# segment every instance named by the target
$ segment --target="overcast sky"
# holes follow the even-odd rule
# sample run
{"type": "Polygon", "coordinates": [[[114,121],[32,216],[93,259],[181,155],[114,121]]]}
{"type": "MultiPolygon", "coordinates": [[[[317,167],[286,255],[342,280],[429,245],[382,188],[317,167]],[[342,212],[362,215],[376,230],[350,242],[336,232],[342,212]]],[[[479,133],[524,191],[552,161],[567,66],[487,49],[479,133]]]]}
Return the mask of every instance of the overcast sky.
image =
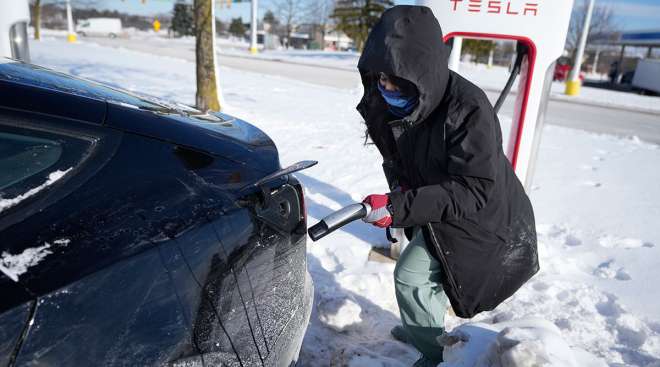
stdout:
{"type": "MultiPolygon", "coordinates": [[[[655,29],[660,29],[660,0],[596,0],[598,4],[609,6],[614,10],[617,25],[624,30],[655,29]]],[[[143,5],[141,0],[98,0],[99,8],[105,8],[143,15],[152,15],[171,12],[175,0],[147,0],[143,5]]],[[[216,14],[223,20],[241,16],[248,22],[250,14],[250,3],[234,3],[230,8],[224,7],[217,9],[216,14]]],[[[260,7],[262,11],[271,7],[271,0],[260,0],[260,7]]],[[[396,0],[396,4],[414,4],[415,0],[396,0]]],[[[226,0],[216,0],[216,4],[226,4],[226,0]]],[[[575,0],[577,4],[584,0],[575,0]]]]}

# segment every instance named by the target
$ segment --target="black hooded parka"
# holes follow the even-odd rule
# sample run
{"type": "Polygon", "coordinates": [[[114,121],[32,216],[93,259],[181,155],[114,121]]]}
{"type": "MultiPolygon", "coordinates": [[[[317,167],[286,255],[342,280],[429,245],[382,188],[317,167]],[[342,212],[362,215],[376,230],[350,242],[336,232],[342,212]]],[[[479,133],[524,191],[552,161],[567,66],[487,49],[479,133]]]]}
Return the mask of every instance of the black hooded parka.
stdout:
{"type": "Polygon", "coordinates": [[[428,249],[443,267],[443,287],[456,314],[468,319],[480,312],[493,309],[517,290],[539,270],[534,216],[531,204],[502,148],[502,137],[499,120],[483,91],[448,68],[448,48],[444,45],[441,28],[431,10],[421,6],[395,6],[385,12],[370,33],[358,65],[365,93],[357,108],[365,120],[369,135],[383,156],[385,174],[391,187],[400,186],[410,188],[404,192],[389,193],[394,227],[422,227],[428,249]],[[377,88],[379,71],[411,81],[418,88],[419,104],[407,118],[398,119],[392,115],[377,88]]]}

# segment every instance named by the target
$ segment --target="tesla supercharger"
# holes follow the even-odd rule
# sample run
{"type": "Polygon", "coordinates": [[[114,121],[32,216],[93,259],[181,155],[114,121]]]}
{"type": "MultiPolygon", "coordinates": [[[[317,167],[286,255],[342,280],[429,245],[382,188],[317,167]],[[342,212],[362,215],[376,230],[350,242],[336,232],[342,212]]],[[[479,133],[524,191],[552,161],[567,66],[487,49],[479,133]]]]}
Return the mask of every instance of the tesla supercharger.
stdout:
{"type": "Polygon", "coordinates": [[[0,57],[6,57],[29,62],[28,33],[27,31],[30,19],[28,0],[2,0],[0,3],[0,57]]]}
{"type": "Polygon", "coordinates": [[[574,0],[417,0],[417,4],[431,8],[443,30],[445,43],[449,42],[455,37],[481,39],[517,41],[520,61],[518,89],[508,143],[504,149],[520,180],[528,191],[531,186],[546,106],[551,86],[555,62],[563,53],[574,0]]]}
{"type": "MultiPolygon", "coordinates": [[[[517,41],[517,56],[509,79],[494,109],[498,111],[508,94],[515,79],[519,77],[517,95],[514,108],[509,136],[504,149],[520,180],[528,191],[531,186],[542,129],[556,61],[563,53],[574,0],[417,0],[417,4],[431,8],[443,30],[444,39],[437,42],[451,43],[454,37],[480,39],[517,41]]],[[[391,243],[390,257],[397,258],[408,243],[402,229],[394,229],[387,233],[391,243]]]]}

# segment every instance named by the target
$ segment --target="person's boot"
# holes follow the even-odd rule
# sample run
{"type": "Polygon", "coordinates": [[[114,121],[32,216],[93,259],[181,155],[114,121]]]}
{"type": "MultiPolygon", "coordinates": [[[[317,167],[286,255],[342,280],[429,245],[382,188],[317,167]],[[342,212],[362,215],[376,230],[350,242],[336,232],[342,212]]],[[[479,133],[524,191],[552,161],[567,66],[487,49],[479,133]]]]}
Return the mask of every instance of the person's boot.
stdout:
{"type": "Polygon", "coordinates": [[[437,367],[442,361],[443,360],[438,361],[434,361],[424,356],[423,356],[417,360],[412,366],[413,367],[437,367]]]}
{"type": "Polygon", "coordinates": [[[412,344],[411,338],[409,334],[402,325],[398,325],[393,328],[392,328],[390,332],[393,338],[398,341],[408,344],[412,344]]]}

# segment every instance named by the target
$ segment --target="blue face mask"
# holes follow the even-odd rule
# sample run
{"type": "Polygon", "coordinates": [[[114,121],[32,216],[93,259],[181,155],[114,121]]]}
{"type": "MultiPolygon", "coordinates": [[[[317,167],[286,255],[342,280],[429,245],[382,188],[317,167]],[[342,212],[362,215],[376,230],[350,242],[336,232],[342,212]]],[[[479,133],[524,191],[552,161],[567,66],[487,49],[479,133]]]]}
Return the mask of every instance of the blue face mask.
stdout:
{"type": "Polygon", "coordinates": [[[408,116],[414,109],[418,103],[418,97],[416,96],[409,97],[404,95],[399,91],[389,91],[384,88],[380,82],[377,82],[378,89],[389,107],[389,111],[396,116],[402,118],[408,116]]]}

